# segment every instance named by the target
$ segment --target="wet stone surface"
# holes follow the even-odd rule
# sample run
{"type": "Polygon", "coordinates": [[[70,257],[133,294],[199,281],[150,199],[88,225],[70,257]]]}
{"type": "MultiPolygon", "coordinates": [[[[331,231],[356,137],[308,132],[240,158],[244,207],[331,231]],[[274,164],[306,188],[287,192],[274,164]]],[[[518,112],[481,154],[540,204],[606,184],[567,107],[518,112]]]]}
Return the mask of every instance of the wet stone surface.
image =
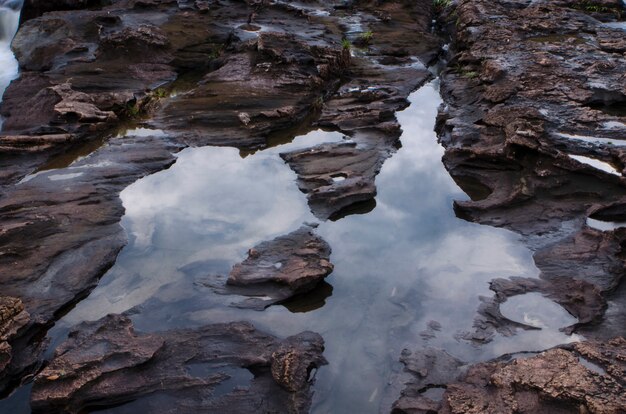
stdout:
{"type": "MultiPolygon", "coordinates": [[[[21,70],[2,98],[0,144],[0,292],[0,389],[18,391],[0,403],[0,412],[169,412],[228,411],[404,413],[429,412],[620,412],[624,410],[624,297],[622,246],[625,240],[623,166],[624,46],[618,0],[602,0],[602,7],[588,8],[571,1],[461,0],[442,7],[425,1],[283,3],[246,1],[123,0],[115,1],[27,1],[13,46],[21,70]],[[443,49],[441,95],[429,69],[443,49]],[[450,33],[452,43],[441,50],[442,39],[432,32],[433,25],[450,33]],[[444,149],[437,145],[433,127],[441,96],[437,130],[444,149]]],[[[4,65],[1,81],[16,74],[4,65]]]]}
{"type": "Polygon", "coordinates": [[[210,410],[237,412],[263,411],[293,413],[306,412],[310,403],[310,389],[309,373],[324,364],[322,337],[309,331],[282,341],[258,331],[249,323],[233,323],[207,326],[193,330],[181,330],[147,334],[136,333],[129,318],[117,315],[109,315],[101,320],[79,325],[69,335],[69,339],[58,347],[51,362],[36,378],[32,393],[32,407],[34,412],[61,412],[75,413],[112,406],[135,400],[133,409],[141,411],[178,412],[189,413],[210,410]],[[255,374],[234,388],[224,390],[225,383],[237,375],[233,369],[247,370],[255,374]],[[150,396],[151,400],[142,403],[141,397],[150,396]]]}

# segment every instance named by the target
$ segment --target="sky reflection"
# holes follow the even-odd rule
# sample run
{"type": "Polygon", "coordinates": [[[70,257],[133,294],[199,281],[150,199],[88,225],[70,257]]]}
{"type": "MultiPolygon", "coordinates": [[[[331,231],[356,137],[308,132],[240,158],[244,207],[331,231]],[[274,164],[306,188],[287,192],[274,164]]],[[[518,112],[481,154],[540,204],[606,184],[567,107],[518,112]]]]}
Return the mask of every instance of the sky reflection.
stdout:
{"type": "Polygon", "coordinates": [[[309,329],[323,335],[329,364],[317,373],[314,413],[377,413],[389,390],[388,381],[401,368],[397,362],[402,348],[418,349],[423,346],[438,346],[465,360],[482,360],[507,352],[542,349],[571,340],[552,325],[541,331],[521,331],[512,338],[497,337],[493,342],[480,348],[459,339],[457,334],[471,330],[481,295],[492,296],[487,286],[490,279],[513,276],[536,277],[538,273],[529,250],[509,231],[468,223],[455,217],[451,201],[466,198],[442,166],[443,149],[438,145],[433,130],[436,111],[441,101],[436,83],[430,83],[411,96],[412,105],[398,116],[403,127],[402,148],[385,164],[377,180],[377,206],[370,214],[349,216],[336,222],[323,222],[317,230],[333,247],[334,272],[327,280],[332,286],[332,296],[327,297],[325,306],[310,312],[293,313],[278,305],[261,312],[227,306],[238,298],[216,294],[211,286],[222,284],[232,265],[243,259],[247,250],[258,243],[297,229],[302,223],[315,221],[307,206],[306,197],[296,188],[295,175],[277,153],[343,139],[340,134],[316,131],[287,144],[241,158],[236,149],[208,147],[182,150],[174,167],[136,182],[121,194],[127,214],[122,221],[131,241],[95,291],[56,326],[57,335],[69,326],[86,319],[97,319],[108,313],[125,311],[141,304],[132,317],[138,330],[156,330],[248,319],[262,329],[284,337],[309,329]]]}

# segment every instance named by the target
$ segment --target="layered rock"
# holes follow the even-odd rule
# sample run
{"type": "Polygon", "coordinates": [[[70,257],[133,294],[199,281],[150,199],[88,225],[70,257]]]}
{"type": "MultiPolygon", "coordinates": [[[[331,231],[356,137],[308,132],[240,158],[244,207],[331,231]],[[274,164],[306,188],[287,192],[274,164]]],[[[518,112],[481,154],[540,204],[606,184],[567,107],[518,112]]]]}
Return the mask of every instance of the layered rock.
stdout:
{"type": "Polygon", "coordinates": [[[440,40],[430,33],[430,19],[432,3],[428,2],[407,3],[397,2],[357,2],[354,6],[355,13],[352,19],[340,23],[346,26],[346,41],[352,42],[351,51],[353,55],[348,73],[349,79],[324,104],[317,124],[325,128],[336,129],[350,136],[352,143],[327,144],[281,155],[298,175],[298,187],[307,194],[312,212],[320,219],[337,219],[356,210],[372,210],[366,203],[372,201],[376,195],[375,178],[384,163],[400,146],[399,139],[402,131],[395,117],[396,112],[407,107],[409,94],[430,79],[432,75],[426,68],[434,59],[439,52],[440,40]]]}
{"type": "MultiPolygon", "coordinates": [[[[626,114],[615,110],[626,98],[623,74],[626,69],[622,50],[617,46],[607,47],[603,39],[612,34],[619,39],[624,32],[605,23],[615,19],[624,6],[618,2],[609,2],[601,7],[592,8],[573,2],[559,1],[540,2],[460,0],[454,9],[458,18],[454,28],[451,60],[442,75],[442,92],[446,105],[439,115],[438,130],[442,144],[446,147],[444,163],[455,180],[473,200],[454,203],[457,215],[468,220],[511,229],[524,235],[530,247],[536,251],[534,258],[544,282],[534,287],[564,306],[581,319],[574,329],[596,330],[598,335],[609,337],[621,333],[617,330],[585,326],[599,323],[605,308],[604,299],[620,286],[624,265],[621,254],[624,237],[623,230],[603,231],[586,225],[586,220],[596,210],[619,203],[626,195],[626,187],[620,172],[623,164],[619,138],[624,138],[626,114]]],[[[626,309],[619,298],[620,309],[626,309]]],[[[486,321],[492,327],[499,323],[486,321]]]]}
{"type": "Polygon", "coordinates": [[[118,194],[129,184],[145,175],[161,170],[174,162],[173,154],[178,147],[160,138],[147,137],[119,141],[109,144],[90,156],[76,162],[69,169],[44,171],[30,176],[29,180],[11,189],[6,189],[0,202],[2,225],[0,232],[0,289],[3,293],[20,299],[31,318],[27,329],[23,329],[15,340],[20,344],[13,347],[13,360],[4,370],[0,370],[0,385],[4,385],[37,361],[41,339],[39,331],[56,318],[60,310],[82,298],[95,287],[99,279],[115,262],[117,254],[126,243],[126,235],[118,222],[124,211],[118,194]]]}
{"type": "Polygon", "coordinates": [[[320,283],[332,272],[333,266],[330,260],[331,248],[323,239],[316,235],[311,227],[305,225],[299,229],[285,236],[280,236],[271,241],[264,242],[250,249],[247,258],[242,262],[235,265],[230,273],[227,281],[228,285],[236,288],[229,291],[253,297],[239,305],[262,308],[274,303],[279,303],[297,294],[305,293],[313,289],[320,283]],[[269,299],[253,298],[265,296],[269,299]]]}
{"type": "Polygon", "coordinates": [[[126,316],[110,315],[98,321],[83,323],[70,332],[68,339],[58,347],[50,364],[36,376],[31,399],[32,412],[60,412],[77,413],[92,409],[102,409],[129,403],[129,408],[141,411],[177,412],[190,413],[201,411],[248,412],[254,411],[294,413],[308,412],[311,401],[311,372],[327,362],[322,355],[324,347],[322,338],[317,334],[306,332],[281,340],[258,331],[250,324],[242,322],[212,325],[194,329],[149,333],[135,332],[131,321],[126,316]]]}

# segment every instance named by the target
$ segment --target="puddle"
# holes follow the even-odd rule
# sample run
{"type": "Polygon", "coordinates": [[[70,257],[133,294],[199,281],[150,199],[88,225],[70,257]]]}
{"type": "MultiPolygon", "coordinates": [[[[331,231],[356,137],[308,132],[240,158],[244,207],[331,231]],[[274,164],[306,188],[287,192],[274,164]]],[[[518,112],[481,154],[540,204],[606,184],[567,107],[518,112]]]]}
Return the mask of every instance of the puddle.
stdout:
{"type": "Polygon", "coordinates": [[[576,155],[568,155],[572,158],[577,161],[588,165],[599,170],[609,173],[614,175],[621,176],[621,173],[614,167],[610,164],[596,159],[584,156],[576,155]]]}
{"type": "Polygon", "coordinates": [[[618,29],[626,31],[626,22],[624,21],[620,21],[622,22],[614,22],[604,23],[604,26],[607,27],[615,29],[618,29]]]}
{"type": "Polygon", "coordinates": [[[430,399],[434,401],[441,401],[446,390],[446,388],[440,387],[434,387],[428,389],[422,393],[421,394],[425,397],[430,399]]]}
{"type": "Polygon", "coordinates": [[[141,127],[142,128],[137,128],[125,130],[118,133],[117,138],[130,137],[164,137],[168,136],[166,132],[160,129],[153,129],[141,127]]]}
{"type": "Polygon", "coordinates": [[[585,366],[587,369],[600,375],[605,375],[607,374],[605,370],[603,368],[596,364],[582,357],[579,357],[578,359],[581,365],[585,366]]]}
{"type": "Polygon", "coordinates": [[[332,245],[333,274],[315,291],[261,312],[229,306],[242,298],[216,294],[209,286],[223,283],[232,266],[244,258],[249,247],[296,229],[304,222],[315,222],[302,193],[297,189],[295,175],[277,154],[345,139],[340,133],[314,131],[268,149],[243,156],[235,149],[218,147],[190,148],[180,152],[173,167],[138,181],[121,193],[126,213],[122,221],[130,242],[90,296],[73,309],[49,332],[54,342],[61,340],[70,326],[84,320],[96,320],[111,312],[121,313],[139,305],[131,314],[138,331],[189,327],[236,320],[249,320],[261,329],[282,337],[309,330],[321,333],[326,342],[325,356],[330,363],[318,371],[313,413],[342,412],[378,413],[403,347],[438,346],[464,360],[477,361],[528,349],[546,348],[576,339],[559,332],[547,335],[542,331],[521,331],[512,338],[498,338],[481,348],[457,339],[458,333],[471,330],[480,295],[491,296],[488,281],[503,276],[537,277],[532,254],[513,232],[466,222],[455,217],[451,201],[467,198],[440,163],[444,150],[437,142],[433,127],[440,100],[437,83],[430,83],[411,96],[412,106],[397,115],[403,127],[402,148],[384,165],[377,181],[379,193],[368,214],[349,216],[335,222],[322,222],[316,231],[332,245]],[[438,326],[427,338],[420,335],[427,326],[438,326]]]}
{"type": "MultiPolygon", "coordinates": [[[[607,121],[609,122],[605,122],[602,124],[604,129],[612,130],[615,129],[626,129],[626,124],[622,122],[614,121],[607,121]]],[[[626,145],[626,143],[623,144],[626,145]]]]}
{"type": "Polygon", "coordinates": [[[611,231],[615,230],[619,228],[626,227],[626,222],[619,222],[603,221],[591,218],[587,218],[586,223],[589,227],[602,231],[611,231]]]}
{"type": "Polygon", "coordinates": [[[539,293],[534,292],[508,298],[508,300],[500,305],[500,312],[509,320],[545,330],[557,331],[562,328],[578,323],[578,319],[571,315],[562,307],[539,293]]]}
{"type": "MultiPolygon", "coordinates": [[[[601,144],[619,146],[626,146],[626,142],[618,139],[606,138],[590,136],[577,135],[561,133],[556,134],[560,137],[572,140],[580,141],[595,144],[601,144]]],[[[626,128],[626,125],[619,122],[608,122],[603,124],[604,128],[609,129],[626,128]]]]}
{"type": "Polygon", "coordinates": [[[85,173],[80,172],[79,173],[75,173],[57,174],[48,175],[48,179],[52,181],[60,181],[67,180],[79,177],[83,175],[85,173]]]}

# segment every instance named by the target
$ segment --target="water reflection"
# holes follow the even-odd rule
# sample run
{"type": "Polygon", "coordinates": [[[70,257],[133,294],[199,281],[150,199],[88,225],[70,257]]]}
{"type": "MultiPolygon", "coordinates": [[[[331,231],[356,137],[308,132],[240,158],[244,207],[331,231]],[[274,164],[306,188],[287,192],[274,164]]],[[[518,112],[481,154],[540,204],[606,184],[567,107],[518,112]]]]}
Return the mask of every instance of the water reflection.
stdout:
{"type": "Polygon", "coordinates": [[[328,364],[317,373],[314,413],[360,412],[377,413],[388,390],[389,377],[397,370],[401,349],[436,345],[465,360],[481,360],[509,352],[542,349],[573,339],[557,331],[552,335],[542,335],[542,331],[521,331],[512,338],[497,337],[492,343],[479,348],[459,339],[459,333],[470,331],[482,295],[491,296],[487,283],[494,278],[516,276],[537,277],[531,252],[520,243],[518,236],[505,230],[472,224],[455,218],[451,201],[466,198],[441,164],[442,149],[437,143],[433,129],[437,107],[441,103],[436,82],[411,95],[411,107],[398,115],[404,130],[401,149],[384,166],[377,180],[378,196],[372,212],[322,223],[317,231],[332,245],[335,271],[320,288],[308,303],[304,298],[260,312],[229,306],[236,298],[215,293],[211,286],[222,284],[232,265],[244,258],[246,250],[264,240],[293,231],[304,222],[315,220],[307,208],[306,197],[297,190],[294,173],[281,160],[277,153],[344,138],[339,134],[317,131],[280,146],[241,158],[238,150],[227,148],[201,148],[182,150],[174,167],[136,182],[121,194],[127,214],[122,221],[131,241],[95,291],[58,324],[50,334],[58,341],[69,326],[86,319],[97,319],[111,312],[122,312],[133,308],[132,317],[138,330],[157,330],[247,319],[263,330],[285,337],[308,329],[318,332],[325,338],[328,364]]]}

